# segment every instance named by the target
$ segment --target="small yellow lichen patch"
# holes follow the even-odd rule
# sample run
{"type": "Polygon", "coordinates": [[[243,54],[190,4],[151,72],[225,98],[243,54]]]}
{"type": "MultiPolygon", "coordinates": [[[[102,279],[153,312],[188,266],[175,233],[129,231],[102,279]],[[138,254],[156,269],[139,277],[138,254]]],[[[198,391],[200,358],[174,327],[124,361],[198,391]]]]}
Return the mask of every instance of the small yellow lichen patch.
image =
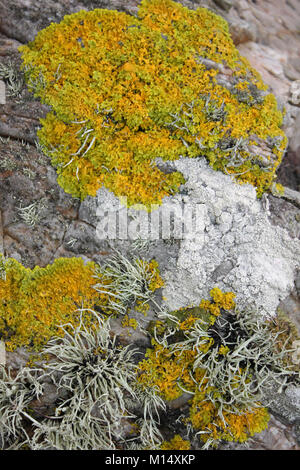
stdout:
{"type": "Polygon", "coordinates": [[[127,328],[125,327],[130,327],[136,330],[138,326],[138,324],[137,320],[133,318],[129,318],[128,315],[125,315],[123,320],[122,321],[122,327],[127,328]]]}
{"type": "Polygon", "coordinates": [[[229,347],[227,346],[221,345],[218,351],[218,352],[220,355],[224,355],[225,356],[229,351],[229,347]]]}
{"type": "Polygon", "coordinates": [[[284,186],[279,183],[273,183],[271,187],[271,191],[273,195],[281,197],[284,196],[285,191],[284,186]]]}
{"type": "Polygon", "coordinates": [[[226,310],[230,310],[235,307],[234,297],[235,299],[235,294],[231,292],[223,293],[219,288],[215,287],[210,292],[210,294],[213,300],[219,307],[224,309],[226,310]]]}
{"type": "Polygon", "coordinates": [[[234,308],[235,304],[234,300],[235,294],[231,292],[223,293],[219,288],[215,287],[210,292],[213,302],[206,300],[201,300],[200,307],[208,310],[211,314],[215,316],[219,316],[222,309],[226,310],[230,310],[234,308]]]}
{"type": "Polygon", "coordinates": [[[141,313],[145,316],[147,316],[148,312],[150,308],[150,307],[149,303],[144,301],[138,300],[137,300],[135,308],[136,311],[141,313]]]}
{"type": "Polygon", "coordinates": [[[191,445],[189,441],[185,440],[179,435],[175,435],[170,441],[164,441],[159,449],[164,450],[190,450],[191,445]]]}
{"type": "Polygon", "coordinates": [[[164,282],[160,274],[159,266],[157,261],[155,260],[151,260],[148,265],[148,270],[151,277],[151,278],[148,285],[150,290],[154,292],[156,290],[164,286],[164,282]]]}

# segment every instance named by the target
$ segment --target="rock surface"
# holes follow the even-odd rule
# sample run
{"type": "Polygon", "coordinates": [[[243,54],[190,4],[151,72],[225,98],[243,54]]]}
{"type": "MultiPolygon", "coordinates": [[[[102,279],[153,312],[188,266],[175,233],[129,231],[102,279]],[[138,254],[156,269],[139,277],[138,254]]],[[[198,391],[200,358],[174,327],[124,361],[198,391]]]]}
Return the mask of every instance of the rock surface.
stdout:
{"type": "Polygon", "coordinates": [[[187,162],[181,161],[175,164],[176,168],[183,173],[187,181],[185,186],[194,204],[203,204],[206,209],[206,217],[203,240],[198,241],[191,246],[190,241],[183,240],[180,247],[176,269],[166,273],[167,285],[163,295],[170,300],[169,308],[174,309],[194,303],[200,298],[207,298],[211,286],[216,285],[223,290],[231,290],[237,294],[236,302],[238,307],[243,309],[251,306],[266,316],[274,316],[279,302],[285,298],[293,287],[296,269],[299,268],[300,244],[298,240],[289,237],[288,233],[280,227],[272,226],[268,218],[268,209],[263,202],[257,200],[254,188],[249,185],[235,185],[229,176],[221,174],[208,168],[205,162],[194,160],[187,162]]]}
{"type": "MultiPolygon", "coordinates": [[[[32,98],[26,89],[19,69],[20,61],[18,46],[33,39],[38,31],[53,22],[59,22],[63,16],[83,9],[112,8],[135,14],[139,0],[64,0],[43,2],[28,0],[0,1],[0,64],[13,71],[13,80],[5,80],[6,98],[0,108],[0,250],[31,268],[36,265],[45,266],[59,256],[77,256],[101,262],[111,255],[113,247],[121,250],[124,254],[132,248],[130,242],[122,240],[114,242],[97,238],[96,229],[100,214],[96,209],[106,201],[107,210],[120,210],[116,200],[101,191],[96,201],[89,197],[82,203],[63,192],[57,184],[55,171],[35,143],[39,119],[45,115],[47,108],[32,98]]],[[[198,234],[201,248],[189,240],[152,240],[145,248],[145,257],[155,256],[168,280],[164,293],[168,307],[173,308],[191,303],[206,296],[213,283],[222,288],[230,288],[238,293],[238,302],[244,306],[254,298],[255,306],[264,308],[266,314],[274,314],[279,303],[299,327],[300,307],[296,268],[299,261],[300,212],[297,206],[285,200],[269,195],[260,202],[256,201],[253,187],[234,185],[226,175],[213,173],[202,161],[195,160],[186,166],[180,161],[176,164],[189,177],[184,191],[196,204],[205,206],[204,221],[198,234]]],[[[202,0],[194,1],[182,0],[182,4],[191,8],[206,6],[213,9],[229,21],[231,34],[239,50],[261,74],[282,107],[286,109],[284,128],[289,138],[289,149],[278,173],[279,182],[295,190],[300,190],[300,118],[299,95],[300,65],[300,3],[296,0],[225,0],[202,0]]],[[[273,415],[268,429],[253,439],[249,449],[300,449],[299,434],[299,392],[291,390],[282,403],[280,397],[272,406],[273,415]]],[[[13,367],[19,367],[27,361],[26,352],[22,351],[7,354],[7,361],[13,367]]],[[[183,195],[173,199],[180,205],[183,195]]],[[[0,67],[0,81],[4,69],[0,67]]],[[[238,449],[238,445],[226,447],[238,449]]]]}

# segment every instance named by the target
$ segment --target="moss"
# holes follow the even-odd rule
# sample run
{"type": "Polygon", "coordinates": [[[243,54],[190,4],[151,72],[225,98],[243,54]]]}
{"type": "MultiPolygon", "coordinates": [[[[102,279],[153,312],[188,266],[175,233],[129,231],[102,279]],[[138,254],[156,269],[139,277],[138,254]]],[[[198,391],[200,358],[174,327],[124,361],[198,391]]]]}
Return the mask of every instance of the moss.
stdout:
{"type": "Polygon", "coordinates": [[[155,165],[155,159],[174,160],[182,156],[188,157],[205,156],[213,168],[235,176],[239,181],[254,184],[259,196],[270,187],[286,146],[286,137],[281,129],[282,117],[273,95],[267,93],[260,76],[239,53],[233,44],[226,21],[204,7],[193,11],[171,0],[142,0],[137,18],[114,10],[81,11],[65,17],[60,24],[52,24],[38,33],[34,41],[20,48],[28,86],[43,102],[52,107],[52,111],[43,119],[39,139],[57,169],[59,183],[66,192],[81,198],[92,195],[103,185],[119,196],[127,196],[128,204],[142,203],[148,206],[162,201],[163,197],[175,193],[184,181],[180,172],[164,173],[155,165]],[[260,142],[274,142],[266,161],[260,149],[260,142]],[[224,66],[234,86],[226,87],[220,80],[224,66]]]}

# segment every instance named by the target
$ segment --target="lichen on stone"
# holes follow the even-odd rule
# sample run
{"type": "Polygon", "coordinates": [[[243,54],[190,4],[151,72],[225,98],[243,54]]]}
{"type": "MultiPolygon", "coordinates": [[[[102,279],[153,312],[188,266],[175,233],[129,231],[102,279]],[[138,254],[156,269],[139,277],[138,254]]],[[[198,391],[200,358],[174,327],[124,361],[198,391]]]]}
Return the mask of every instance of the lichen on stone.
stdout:
{"type": "Polygon", "coordinates": [[[39,139],[57,170],[59,183],[65,191],[83,199],[88,195],[94,196],[102,184],[118,196],[127,196],[128,204],[142,203],[149,207],[178,190],[184,179],[180,172],[163,172],[156,165],[156,159],[175,160],[181,157],[205,157],[213,168],[235,176],[239,181],[254,184],[259,196],[270,187],[286,146],[286,137],[281,129],[282,117],[274,96],[268,92],[259,75],[239,53],[232,41],[226,21],[209,10],[202,8],[192,11],[171,0],[142,0],[137,17],[112,10],[81,11],[67,16],[58,24],[52,24],[38,33],[35,40],[20,48],[28,86],[40,100],[53,108],[41,122],[42,126],[38,133],[39,139]]]}
{"type": "Polygon", "coordinates": [[[164,441],[161,446],[161,450],[190,450],[190,442],[186,440],[184,440],[181,436],[177,434],[169,441],[164,441]]]}
{"type": "Polygon", "coordinates": [[[297,374],[288,358],[289,350],[281,342],[280,332],[275,331],[271,332],[269,324],[251,310],[241,312],[236,309],[233,292],[224,293],[216,287],[210,291],[211,299],[201,301],[199,307],[186,308],[170,313],[167,317],[151,325],[152,347],[147,350],[146,357],[139,364],[140,373],[137,381],[144,387],[156,387],[160,396],[170,404],[186,394],[189,405],[187,415],[182,415],[181,422],[187,426],[191,426],[206,448],[217,445],[222,440],[242,443],[247,441],[250,437],[266,428],[269,420],[269,413],[265,403],[265,391],[270,387],[281,391],[291,378],[297,380],[297,374]]]}
{"type": "MultiPolygon", "coordinates": [[[[39,350],[52,336],[64,333],[61,325],[68,325],[72,328],[78,326],[80,320],[89,325],[94,317],[92,309],[99,309],[105,316],[114,315],[121,309],[124,315],[133,302],[141,299],[138,291],[135,296],[125,297],[116,298],[118,294],[116,281],[112,272],[107,269],[100,270],[100,266],[92,262],[85,263],[82,258],[58,258],[53,263],[45,267],[36,266],[33,270],[26,268],[13,258],[7,258],[5,262],[5,276],[0,277],[0,337],[5,341],[7,350],[12,350],[20,346],[25,346],[39,350]],[[98,287],[100,280],[102,288],[100,292],[98,287]],[[113,305],[111,301],[112,296],[114,300],[113,305]]],[[[140,281],[146,291],[153,292],[160,287],[162,281],[160,277],[157,263],[153,260],[149,263],[139,258],[136,262],[138,266],[143,266],[141,273],[140,281]]],[[[150,294],[146,299],[150,299],[150,294]]]]}

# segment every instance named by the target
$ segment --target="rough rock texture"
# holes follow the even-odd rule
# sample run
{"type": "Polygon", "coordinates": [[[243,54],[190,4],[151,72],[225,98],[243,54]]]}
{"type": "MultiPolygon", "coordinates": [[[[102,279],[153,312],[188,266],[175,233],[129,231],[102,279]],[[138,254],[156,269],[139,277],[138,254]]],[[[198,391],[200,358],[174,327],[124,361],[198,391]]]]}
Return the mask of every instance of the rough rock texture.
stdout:
{"type": "MultiPolygon", "coordinates": [[[[208,297],[210,289],[215,286],[227,291],[231,290],[237,293],[236,301],[239,308],[253,307],[266,316],[274,316],[279,302],[285,298],[293,288],[296,270],[300,267],[300,241],[296,238],[298,226],[290,230],[291,235],[279,225],[272,224],[269,218],[269,203],[267,199],[257,200],[255,190],[251,185],[240,185],[235,183],[231,177],[220,172],[214,172],[202,158],[197,159],[182,159],[173,163],[174,169],[183,173],[187,183],[182,188],[183,194],[165,198],[163,204],[152,213],[150,217],[146,211],[127,210],[116,197],[104,189],[99,191],[96,206],[86,202],[84,214],[89,214],[89,220],[95,224],[99,221],[97,228],[97,238],[104,240],[105,234],[103,228],[116,214],[120,224],[123,218],[128,218],[128,236],[132,241],[138,237],[151,240],[151,236],[160,241],[160,251],[165,243],[162,237],[167,234],[168,226],[166,222],[168,214],[175,216],[176,224],[170,227],[170,235],[167,239],[177,245],[174,258],[160,265],[163,278],[167,281],[163,294],[167,308],[171,310],[199,303],[199,299],[208,297]],[[187,211],[195,220],[189,224],[187,211]],[[151,234],[148,223],[153,225],[151,234]]],[[[149,255],[161,258],[157,244],[148,248],[149,255]]],[[[116,235],[126,235],[123,231],[116,235]]]]}
{"type": "Polygon", "coordinates": [[[268,218],[268,206],[256,199],[255,190],[249,185],[233,185],[231,177],[212,171],[203,160],[181,161],[175,164],[176,168],[182,172],[187,180],[185,187],[193,204],[204,204],[207,210],[203,240],[191,246],[189,241],[183,241],[180,247],[176,270],[166,273],[167,285],[163,295],[169,299],[169,307],[173,309],[197,302],[197,299],[207,297],[211,286],[215,285],[225,290],[231,290],[237,293],[237,305],[243,309],[251,305],[268,315],[274,315],[279,301],[286,297],[293,286],[296,268],[299,267],[300,245],[298,240],[290,238],[284,229],[272,226],[268,218]]]}
{"type": "MultiPolygon", "coordinates": [[[[7,256],[12,256],[31,268],[35,265],[45,266],[59,256],[79,256],[99,262],[105,260],[112,252],[111,244],[125,254],[132,249],[131,243],[123,239],[113,243],[96,237],[96,227],[101,215],[97,208],[112,210],[112,203],[119,210],[118,201],[101,191],[96,199],[88,198],[82,203],[63,192],[57,184],[55,172],[46,159],[35,145],[36,130],[47,109],[28,93],[18,68],[20,63],[18,46],[32,39],[39,30],[53,22],[59,22],[63,16],[81,9],[106,8],[118,9],[133,14],[137,11],[138,0],[64,0],[43,2],[30,0],[0,0],[0,64],[11,65],[16,77],[12,82],[6,79],[6,104],[0,104],[0,250],[7,256]]],[[[280,198],[269,195],[260,202],[256,201],[252,187],[232,184],[226,175],[213,173],[203,161],[194,160],[183,169],[183,161],[176,164],[186,173],[187,181],[184,194],[174,199],[180,205],[182,198],[187,196],[200,206],[205,206],[203,225],[199,226],[199,247],[187,240],[152,240],[143,250],[146,257],[155,256],[168,279],[164,294],[170,307],[185,305],[206,296],[209,289],[215,285],[238,291],[238,302],[242,305],[253,299],[256,306],[263,307],[266,314],[273,314],[278,304],[300,328],[299,275],[295,272],[299,253],[300,214],[297,205],[280,198]],[[196,178],[195,168],[202,170],[196,178]]],[[[300,111],[298,89],[300,74],[300,2],[296,0],[202,0],[194,1],[182,0],[181,3],[191,8],[206,5],[229,20],[231,34],[240,51],[260,73],[286,111],[284,128],[289,138],[289,148],[278,173],[279,182],[295,190],[300,190],[300,111]]],[[[249,449],[300,449],[299,434],[299,391],[291,389],[286,396],[274,397],[271,409],[273,415],[268,429],[253,439],[249,449]]],[[[27,351],[21,350],[7,354],[7,363],[16,368],[25,364],[28,358],[27,351]]],[[[145,342],[145,336],[131,336],[132,341],[145,342]]],[[[238,449],[239,445],[229,445],[224,447],[238,449]]]]}

